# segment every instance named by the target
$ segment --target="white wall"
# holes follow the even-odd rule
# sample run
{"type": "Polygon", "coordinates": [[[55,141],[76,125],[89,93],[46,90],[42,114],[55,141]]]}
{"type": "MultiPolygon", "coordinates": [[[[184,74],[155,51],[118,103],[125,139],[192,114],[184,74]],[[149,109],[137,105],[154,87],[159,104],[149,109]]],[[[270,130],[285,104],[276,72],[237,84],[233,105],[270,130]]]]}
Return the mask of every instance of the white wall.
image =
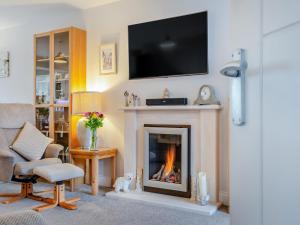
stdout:
{"type": "Polygon", "coordinates": [[[299,137],[300,131],[300,122],[299,118],[300,110],[299,101],[300,69],[299,58],[300,46],[299,42],[300,38],[300,2],[296,0],[263,0],[263,17],[264,21],[263,38],[263,90],[262,121],[263,135],[262,152],[263,166],[262,170],[263,174],[263,225],[283,225],[283,224],[296,225],[300,224],[299,210],[300,178],[299,174],[300,168],[300,141],[299,137]]]}
{"type": "Polygon", "coordinates": [[[118,160],[118,175],[123,175],[123,153],[124,145],[123,141],[124,133],[123,129],[124,117],[120,109],[124,104],[124,99],[123,94],[125,90],[138,94],[142,99],[144,104],[145,98],[150,98],[161,97],[164,88],[168,88],[171,92],[172,97],[188,97],[191,104],[196,97],[200,86],[204,84],[210,84],[214,86],[224,108],[221,117],[221,168],[221,189],[226,197],[228,190],[228,112],[227,102],[228,100],[228,79],[219,74],[219,70],[221,66],[230,56],[230,52],[228,51],[229,1],[207,0],[189,0],[185,1],[179,0],[128,0],[115,3],[110,5],[89,9],[84,11],[85,22],[88,35],[88,68],[87,73],[88,89],[93,90],[102,91],[104,98],[104,110],[107,116],[104,127],[101,131],[102,135],[103,145],[110,146],[116,146],[120,152],[118,160]],[[132,24],[155,20],[198,12],[208,10],[209,20],[209,56],[210,72],[208,76],[197,76],[140,80],[128,81],[128,54],[127,25],[132,24]],[[118,75],[99,76],[99,44],[108,42],[116,42],[118,47],[118,75]]]}
{"type": "MultiPolygon", "coordinates": [[[[45,32],[54,29],[72,26],[84,27],[82,16],[82,11],[62,5],[53,5],[51,6],[38,6],[26,7],[21,10],[20,7],[9,7],[8,9],[10,17],[19,18],[14,20],[14,24],[8,23],[9,28],[0,30],[0,49],[7,49],[10,53],[10,74],[9,78],[0,79],[0,103],[10,103],[14,102],[23,103],[33,103],[33,91],[34,87],[33,78],[33,62],[34,64],[33,38],[35,33],[45,32]]],[[[5,8],[1,8],[1,12],[5,11],[5,8]]],[[[0,20],[2,16],[0,14],[0,20]]]]}

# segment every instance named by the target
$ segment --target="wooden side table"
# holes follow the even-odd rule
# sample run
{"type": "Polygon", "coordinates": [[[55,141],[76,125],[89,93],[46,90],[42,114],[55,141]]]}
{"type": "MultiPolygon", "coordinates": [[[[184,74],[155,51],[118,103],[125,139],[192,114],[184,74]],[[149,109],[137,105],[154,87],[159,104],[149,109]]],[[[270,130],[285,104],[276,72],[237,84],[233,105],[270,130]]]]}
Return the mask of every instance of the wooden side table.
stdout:
{"type": "MultiPolygon", "coordinates": [[[[92,151],[84,149],[76,148],[74,148],[70,150],[70,157],[71,163],[75,164],[75,160],[78,159],[82,159],[86,160],[85,173],[85,183],[91,185],[92,193],[92,195],[97,195],[98,193],[99,177],[99,160],[109,158],[111,158],[112,164],[111,162],[112,178],[111,180],[112,186],[115,181],[116,175],[116,161],[117,149],[115,148],[101,148],[98,150],[92,151]]],[[[72,193],[75,189],[75,180],[73,179],[70,184],[71,189],[72,193]]]]}

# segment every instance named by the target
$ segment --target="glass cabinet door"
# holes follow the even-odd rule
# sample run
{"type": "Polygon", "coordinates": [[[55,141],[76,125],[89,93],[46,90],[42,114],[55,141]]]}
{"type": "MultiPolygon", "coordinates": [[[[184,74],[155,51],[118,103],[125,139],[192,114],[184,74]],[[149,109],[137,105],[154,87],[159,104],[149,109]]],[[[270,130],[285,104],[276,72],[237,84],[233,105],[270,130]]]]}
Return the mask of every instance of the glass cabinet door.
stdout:
{"type": "Polygon", "coordinates": [[[63,162],[68,162],[68,156],[69,136],[69,107],[54,107],[54,137],[55,143],[59,144],[64,146],[64,151],[60,153],[60,158],[61,158],[63,162]]]}
{"type": "Polygon", "coordinates": [[[36,40],[36,60],[35,58],[36,65],[36,69],[35,67],[36,73],[36,87],[35,85],[36,91],[36,99],[35,97],[36,104],[50,104],[50,36],[43,36],[41,37],[37,37],[36,40]]]}
{"type": "Polygon", "coordinates": [[[49,119],[50,112],[49,108],[45,107],[41,108],[36,108],[36,127],[45,135],[49,137],[50,135],[50,131],[49,126],[50,128],[49,119]]]}
{"type": "Polygon", "coordinates": [[[65,105],[69,104],[69,32],[63,32],[61,33],[55,33],[54,36],[54,91],[54,104],[61,105],[65,105]]]}

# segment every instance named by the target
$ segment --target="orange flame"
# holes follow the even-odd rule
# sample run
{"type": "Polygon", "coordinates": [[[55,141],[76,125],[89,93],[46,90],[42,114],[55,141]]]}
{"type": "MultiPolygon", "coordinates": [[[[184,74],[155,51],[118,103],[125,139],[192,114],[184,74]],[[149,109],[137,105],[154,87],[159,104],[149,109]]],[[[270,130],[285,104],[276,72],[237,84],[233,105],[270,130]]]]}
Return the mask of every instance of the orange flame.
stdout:
{"type": "Polygon", "coordinates": [[[166,156],[166,162],[164,170],[163,177],[167,177],[171,172],[172,171],[175,160],[175,155],[176,157],[175,151],[176,153],[176,149],[175,145],[170,145],[167,151],[166,156]]]}

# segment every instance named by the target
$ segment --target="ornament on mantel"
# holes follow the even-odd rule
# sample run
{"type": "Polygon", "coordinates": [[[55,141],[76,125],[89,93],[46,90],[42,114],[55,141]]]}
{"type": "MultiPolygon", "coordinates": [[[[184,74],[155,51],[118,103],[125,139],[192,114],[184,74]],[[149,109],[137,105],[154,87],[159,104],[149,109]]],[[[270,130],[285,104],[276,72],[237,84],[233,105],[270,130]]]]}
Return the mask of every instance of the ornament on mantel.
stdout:
{"type": "Polygon", "coordinates": [[[170,92],[166,87],[163,92],[163,94],[162,98],[170,98],[170,92]]]}
{"type": "Polygon", "coordinates": [[[124,92],[125,102],[125,107],[129,107],[129,92],[127,91],[124,92]]]}
{"type": "Polygon", "coordinates": [[[133,93],[132,92],[130,99],[130,106],[135,107],[139,106],[140,104],[140,97],[137,95],[133,93]]]}

